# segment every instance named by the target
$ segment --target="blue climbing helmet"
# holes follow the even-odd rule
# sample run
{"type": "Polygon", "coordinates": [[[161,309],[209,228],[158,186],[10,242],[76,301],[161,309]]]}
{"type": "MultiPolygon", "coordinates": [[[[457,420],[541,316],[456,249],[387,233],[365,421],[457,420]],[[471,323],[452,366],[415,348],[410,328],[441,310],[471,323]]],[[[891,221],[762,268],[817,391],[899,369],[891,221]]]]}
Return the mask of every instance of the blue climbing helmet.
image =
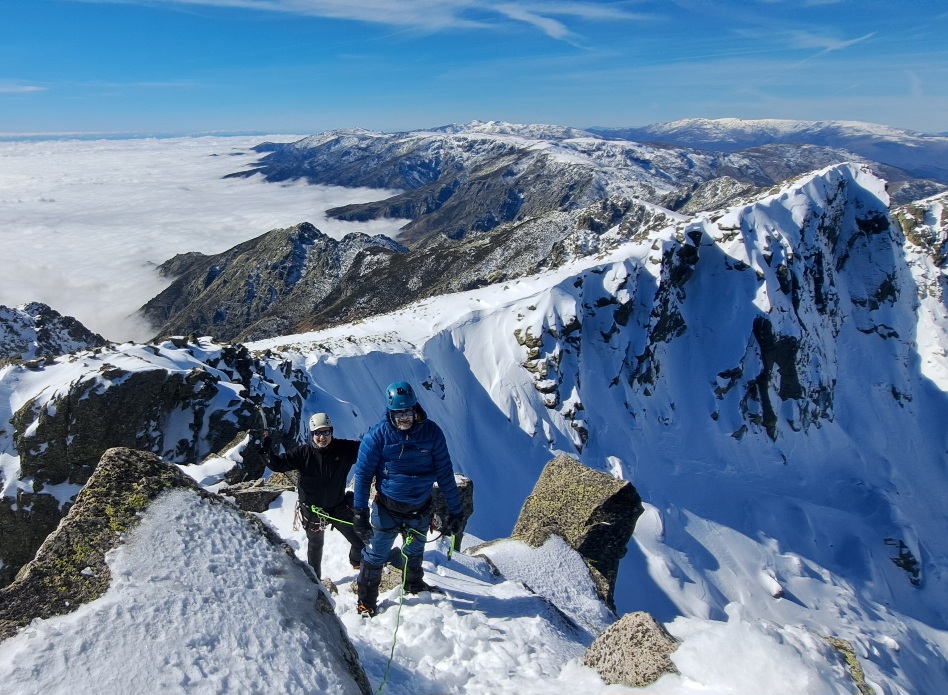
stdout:
{"type": "Polygon", "coordinates": [[[386,401],[387,409],[391,411],[413,408],[417,403],[417,399],[411,385],[404,381],[399,381],[389,385],[386,390],[386,401]]]}

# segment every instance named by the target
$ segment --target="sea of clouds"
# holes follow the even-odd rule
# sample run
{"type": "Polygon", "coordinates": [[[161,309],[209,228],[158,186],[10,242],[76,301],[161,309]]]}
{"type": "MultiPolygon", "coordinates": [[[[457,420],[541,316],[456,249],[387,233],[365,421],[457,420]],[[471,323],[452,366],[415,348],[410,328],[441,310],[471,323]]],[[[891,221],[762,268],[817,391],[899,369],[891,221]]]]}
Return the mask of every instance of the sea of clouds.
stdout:
{"type": "Polygon", "coordinates": [[[380,220],[363,224],[328,220],[324,212],[334,206],[387,198],[393,191],[308,185],[304,182],[266,183],[261,176],[224,179],[227,174],[244,170],[263,156],[251,148],[264,141],[291,142],[301,136],[257,136],[115,139],[25,140],[0,142],[0,246],[3,250],[3,271],[0,275],[0,304],[13,307],[31,301],[42,301],[63,314],[76,317],[89,328],[114,341],[148,340],[154,331],[134,312],[171,283],[157,274],[156,267],[176,254],[191,251],[214,254],[273,229],[308,221],[335,239],[353,231],[394,236],[405,220],[380,220]]]}

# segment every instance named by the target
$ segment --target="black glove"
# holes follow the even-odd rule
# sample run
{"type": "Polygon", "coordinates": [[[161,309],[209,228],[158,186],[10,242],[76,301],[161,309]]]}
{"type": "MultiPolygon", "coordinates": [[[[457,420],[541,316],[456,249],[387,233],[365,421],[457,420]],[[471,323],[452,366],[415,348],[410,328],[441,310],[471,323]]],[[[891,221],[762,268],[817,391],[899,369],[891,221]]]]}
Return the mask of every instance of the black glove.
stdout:
{"type": "Polygon", "coordinates": [[[258,450],[260,454],[267,455],[271,453],[271,439],[269,434],[265,434],[258,440],[259,444],[259,448],[258,450]]]}
{"type": "Polygon", "coordinates": [[[370,512],[368,508],[358,508],[353,510],[353,527],[356,534],[364,543],[368,543],[372,538],[374,534],[370,520],[370,512]]]}
{"type": "Polygon", "coordinates": [[[443,534],[449,536],[453,536],[460,533],[464,526],[464,517],[460,514],[449,513],[443,527],[443,534]]]}

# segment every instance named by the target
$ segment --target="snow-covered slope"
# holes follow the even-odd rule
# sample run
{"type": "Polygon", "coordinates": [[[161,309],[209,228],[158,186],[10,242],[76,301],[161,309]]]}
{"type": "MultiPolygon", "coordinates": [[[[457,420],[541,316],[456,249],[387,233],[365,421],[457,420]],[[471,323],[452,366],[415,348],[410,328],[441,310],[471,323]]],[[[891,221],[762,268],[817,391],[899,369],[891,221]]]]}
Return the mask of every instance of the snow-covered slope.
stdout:
{"type": "MultiPolygon", "coordinates": [[[[751,204],[699,216],[595,258],[587,257],[542,275],[428,300],[409,309],[338,328],[251,344],[261,363],[250,384],[269,412],[326,411],[340,436],[359,437],[381,416],[383,387],[397,378],[413,382],[429,415],[445,429],[456,468],[475,480],[477,498],[469,530],[483,540],[506,536],[543,465],[557,452],[571,453],[587,465],[633,481],[647,505],[616,583],[619,612],[647,610],[684,636],[683,658],[701,661],[705,680],[675,679],[648,692],[752,692],[769,676],[781,680],[777,654],[789,655],[804,675],[780,681],[780,692],[848,693],[817,635],[850,639],[872,686],[883,694],[938,693],[948,679],[948,514],[945,509],[948,394],[944,295],[919,301],[920,288],[943,277],[927,248],[905,243],[901,228],[889,224],[884,183],[859,168],[840,165],[809,175],[751,204]],[[721,640],[738,644],[754,676],[736,686],[712,659],[724,652],[721,640]]],[[[204,340],[199,346],[119,346],[51,364],[40,373],[7,366],[0,374],[3,420],[34,394],[42,402],[77,379],[77,370],[96,375],[105,365],[180,368],[200,363],[217,378],[234,378],[211,366],[222,348],[204,340]]],[[[15,476],[18,456],[3,433],[4,477],[15,476]]],[[[446,676],[434,684],[449,692],[480,692],[446,676]]],[[[365,649],[378,660],[378,634],[366,635],[365,649]]],[[[192,420],[179,419],[177,427],[191,437],[192,420]]],[[[425,608],[427,624],[446,614],[425,608]]]]}

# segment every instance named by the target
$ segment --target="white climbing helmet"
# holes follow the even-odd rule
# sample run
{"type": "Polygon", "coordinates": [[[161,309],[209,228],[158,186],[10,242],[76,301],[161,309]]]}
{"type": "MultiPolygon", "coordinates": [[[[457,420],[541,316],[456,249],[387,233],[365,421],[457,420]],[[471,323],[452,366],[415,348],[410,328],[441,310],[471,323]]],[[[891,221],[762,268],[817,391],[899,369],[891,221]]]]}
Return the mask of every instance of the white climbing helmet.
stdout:
{"type": "Polygon", "coordinates": [[[326,413],[316,413],[310,418],[309,425],[310,432],[314,432],[318,429],[329,428],[333,428],[332,421],[326,413]]]}

